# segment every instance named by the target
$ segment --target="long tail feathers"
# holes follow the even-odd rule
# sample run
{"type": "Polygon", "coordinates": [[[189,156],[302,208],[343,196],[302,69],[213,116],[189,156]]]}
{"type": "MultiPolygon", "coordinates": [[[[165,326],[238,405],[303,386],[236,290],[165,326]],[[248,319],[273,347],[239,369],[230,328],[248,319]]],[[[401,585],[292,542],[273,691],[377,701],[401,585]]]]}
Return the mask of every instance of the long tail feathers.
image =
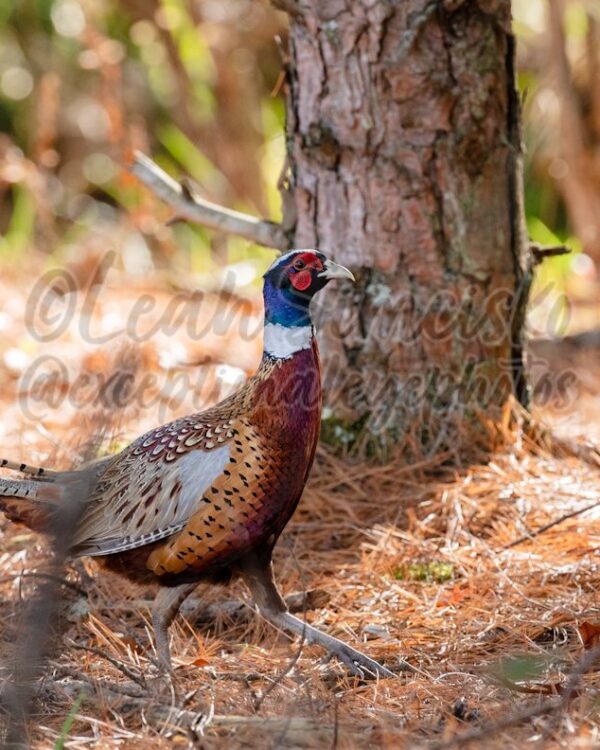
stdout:
{"type": "Polygon", "coordinates": [[[50,482],[31,479],[13,480],[0,477],[0,510],[12,521],[24,524],[34,530],[43,531],[47,525],[49,516],[60,501],[61,495],[61,487],[50,482]]]}
{"type": "Polygon", "coordinates": [[[64,504],[75,491],[82,503],[89,495],[90,489],[110,464],[111,456],[91,462],[77,471],[55,472],[43,468],[20,464],[4,459],[0,459],[0,467],[19,472],[27,476],[17,479],[0,477],[0,512],[4,513],[11,521],[22,523],[32,529],[43,532],[48,530],[48,521],[64,504]]]}
{"type": "Polygon", "coordinates": [[[41,479],[45,477],[53,477],[58,473],[42,467],[31,466],[27,464],[14,462],[7,459],[0,458],[0,468],[5,468],[20,472],[20,473],[36,477],[41,479]]]}
{"type": "Polygon", "coordinates": [[[40,488],[44,486],[39,482],[32,480],[15,480],[0,478],[0,497],[9,497],[27,499],[32,501],[36,500],[40,488]]]}

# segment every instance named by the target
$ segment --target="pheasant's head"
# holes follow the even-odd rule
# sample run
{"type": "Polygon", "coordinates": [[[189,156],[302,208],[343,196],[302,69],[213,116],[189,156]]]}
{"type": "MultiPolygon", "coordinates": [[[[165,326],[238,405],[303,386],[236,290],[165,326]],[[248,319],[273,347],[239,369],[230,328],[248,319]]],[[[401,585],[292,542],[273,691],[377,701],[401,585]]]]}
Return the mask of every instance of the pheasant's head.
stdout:
{"type": "Polygon", "coordinates": [[[342,278],[354,280],[352,273],[346,268],[331,261],[323,254],[314,250],[293,250],[278,258],[270,267],[264,275],[265,322],[287,327],[301,327],[310,326],[309,304],[314,294],[323,288],[331,279],[342,278]]]}

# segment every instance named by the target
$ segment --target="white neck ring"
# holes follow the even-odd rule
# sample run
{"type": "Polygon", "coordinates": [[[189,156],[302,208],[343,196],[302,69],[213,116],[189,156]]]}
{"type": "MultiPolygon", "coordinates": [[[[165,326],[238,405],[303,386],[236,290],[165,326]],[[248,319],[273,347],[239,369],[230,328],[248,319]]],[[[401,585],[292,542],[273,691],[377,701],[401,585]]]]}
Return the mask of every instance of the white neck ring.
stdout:
{"type": "Polygon", "coordinates": [[[298,352],[302,350],[312,348],[313,332],[313,326],[289,327],[274,323],[266,322],[264,329],[264,350],[266,354],[278,359],[286,359],[298,352]]]}

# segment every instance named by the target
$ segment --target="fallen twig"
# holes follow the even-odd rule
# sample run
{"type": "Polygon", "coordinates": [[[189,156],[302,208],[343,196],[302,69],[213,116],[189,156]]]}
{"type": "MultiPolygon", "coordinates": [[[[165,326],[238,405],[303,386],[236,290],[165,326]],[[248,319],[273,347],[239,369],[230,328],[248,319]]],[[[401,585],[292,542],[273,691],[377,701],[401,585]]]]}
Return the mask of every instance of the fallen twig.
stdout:
{"type": "Polygon", "coordinates": [[[600,643],[586,651],[579,661],[574,670],[570,673],[569,678],[561,692],[561,701],[559,709],[551,720],[551,725],[545,729],[544,736],[548,735],[556,725],[563,712],[569,705],[571,701],[578,693],[579,684],[583,675],[587,673],[597,663],[600,658],[600,643]]]}
{"type": "Polygon", "coordinates": [[[514,727],[530,719],[554,713],[558,719],[575,694],[581,678],[600,658],[600,643],[583,655],[570,674],[559,699],[546,701],[523,710],[515,712],[497,720],[465,732],[460,732],[450,738],[431,745],[432,750],[446,750],[453,747],[463,747],[467,744],[485,738],[489,740],[494,734],[509,728],[514,727]]]}
{"type": "Polygon", "coordinates": [[[600,500],[573,511],[569,512],[529,533],[503,546],[502,549],[507,550],[533,539],[552,528],[570,519],[578,516],[600,505],[600,500]]]}
{"type": "Polygon", "coordinates": [[[88,652],[106,660],[126,677],[132,680],[139,685],[141,688],[146,689],[146,681],[143,674],[138,673],[131,669],[123,662],[113,657],[101,649],[97,648],[78,644],[71,640],[70,639],[69,644],[74,649],[88,652]]]}
{"type": "Polygon", "coordinates": [[[211,715],[208,722],[205,711],[194,711],[171,704],[167,705],[149,700],[149,695],[135,691],[126,692],[115,685],[92,680],[71,670],[74,677],[68,684],[54,684],[72,695],[79,695],[82,691],[89,696],[90,692],[106,697],[112,695],[116,698],[127,697],[127,705],[143,712],[146,720],[180,729],[189,728],[193,729],[201,724],[210,725],[232,730],[238,728],[247,730],[255,728],[266,734],[286,734],[290,740],[289,733],[298,736],[315,738],[332,732],[333,728],[323,724],[322,720],[295,716],[268,717],[258,716],[224,715],[211,715]]]}
{"type": "Polygon", "coordinates": [[[121,697],[125,696],[129,698],[144,698],[148,701],[148,688],[143,689],[135,682],[127,684],[122,683],[94,680],[75,668],[64,665],[57,665],[53,671],[54,675],[53,683],[58,684],[56,678],[61,679],[68,678],[71,680],[68,686],[61,685],[62,688],[68,688],[68,691],[73,690],[74,694],[78,694],[81,690],[90,689],[99,694],[110,694],[121,697]]]}
{"type": "Polygon", "coordinates": [[[430,746],[431,750],[447,750],[454,747],[462,747],[469,743],[487,738],[489,739],[492,735],[511,727],[517,726],[530,719],[543,716],[556,710],[561,706],[561,700],[555,700],[551,701],[547,701],[520,711],[512,713],[497,721],[488,723],[480,727],[463,732],[459,732],[454,736],[442,741],[432,743],[430,746]]]}

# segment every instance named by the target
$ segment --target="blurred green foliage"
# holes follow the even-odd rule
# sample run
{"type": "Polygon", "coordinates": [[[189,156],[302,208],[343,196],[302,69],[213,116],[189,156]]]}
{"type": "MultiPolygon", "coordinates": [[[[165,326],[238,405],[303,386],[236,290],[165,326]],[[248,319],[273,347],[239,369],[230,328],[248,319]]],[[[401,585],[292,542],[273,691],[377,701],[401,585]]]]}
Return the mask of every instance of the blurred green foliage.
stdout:
{"type": "Polygon", "coordinates": [[[531,330],[542,335],[555,335],[598,326],[597,303],[599,292],[597,268],[600,261],[600,72],[600,4],[595,0],[513,0],[514,27],[518,42],[519,87],[522,93],[525,152],[525,207],[528,231],[532,240],[543,245],[566,244],[573,252],[569,255],[546,260],[537,268],[529,320],[531,330]]]}
{"type": "Polygon", "coordinates": [[[284,158],[284,106],[280,95],[272,94],[282,66],[275,36],[285,34],[285,15],[255,0],[148,0],[5,0],[0,5],[0,258],[12,260],[31,245],[51,257],[63,256],[77,241],[95,247],[108,235],[102,228],[117,224],[121,231],[120,242],[145,246],[158,265],[172,259],[201,272],[217,266],[249,260],[263,265],[272,254],[240,240],[213,237],[203,229],[180,224],[166,230],[167,208],[160,217],[152,216],[157,204],[143,196],[143,189],[122,170],[136,148],[151,153],[171,174],[189,174],[198,185],[200,194],[224,205],[279,219],[277,182],[284,158]]]}
{"type": "Polygon", "coordinates": [[[450,581],[454,578],[454,568],[452,564],[434,560],[421,562],[411,563],[407,568],[401,567],[397,568],[393,571],[393,575],[396,580],[403,580],[430,583],[444,583],[450,581]]]}
{"type": "Polygon", "coordinates": [[[547,675],[547,672],[553,667],[553,659],[549,656],[545,654],[522,654],[524,655],[508,657],[493,665],[489,671],[491,676],[507,687],[514,686],[525,682],[529,682],[539,680],[547,675]]]}

